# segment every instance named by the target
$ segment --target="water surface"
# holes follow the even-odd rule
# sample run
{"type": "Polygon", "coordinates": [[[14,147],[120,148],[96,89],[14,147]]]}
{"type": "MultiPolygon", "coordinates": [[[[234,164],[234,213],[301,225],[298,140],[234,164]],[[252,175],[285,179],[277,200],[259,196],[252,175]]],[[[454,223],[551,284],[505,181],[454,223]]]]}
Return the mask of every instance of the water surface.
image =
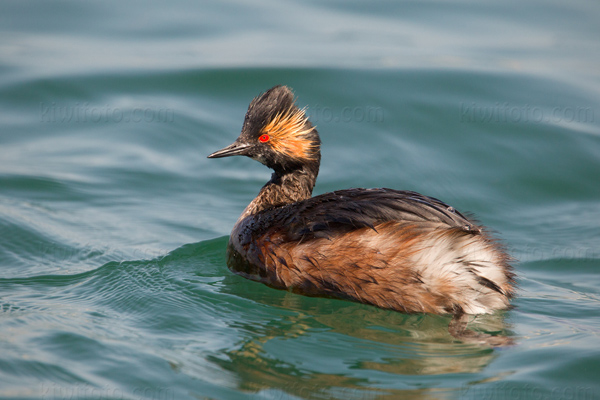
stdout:
{"type": "Polygon", "coordinates": [[[285,399],[505,398],[600,399],[600,274],[600,145],[599,4],[583,1],[566,3],[528,0],[516,2],[312,2],[276,1],[200,3],[184,1],[153,5],[143,2],[4,1],[0,13],[0,330],[0,397],[9,399],[285,399]],[[275,84],[291,85],[321,134],[323,160],[315,194],[350,187],[387,187],[419,191],[470,212],[498,234],[514,258],[520,287],[514,310],[471,319],[472,330],[514,339],[514,346],[498,348],[458,341],[447,332],[449,317],[401,314],[338,300],[307,298],[275,290],[230,274],[224,261],[228,235],[239,214],[271,174],[264,166],[247,159],[208,160],[205,156],[237,138],[249,100],[275,84]]]}

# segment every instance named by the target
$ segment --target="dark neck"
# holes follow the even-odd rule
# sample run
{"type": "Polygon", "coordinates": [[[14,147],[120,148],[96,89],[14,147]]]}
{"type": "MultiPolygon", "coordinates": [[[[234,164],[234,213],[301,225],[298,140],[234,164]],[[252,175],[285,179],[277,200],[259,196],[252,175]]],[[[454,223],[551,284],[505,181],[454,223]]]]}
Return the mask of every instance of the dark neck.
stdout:
{"type": "Polygon", "coordinates": [[[290,171],[281,171],[273,173],[271,179],[261,190],[256,198],[249,204],[240,217],[240,220],[249,215],[252,215],[269,208],[277,207],[311,198],[313,188],[315,184],[318,172],[318,165],[314,166],[305,165],[290,171]]]}

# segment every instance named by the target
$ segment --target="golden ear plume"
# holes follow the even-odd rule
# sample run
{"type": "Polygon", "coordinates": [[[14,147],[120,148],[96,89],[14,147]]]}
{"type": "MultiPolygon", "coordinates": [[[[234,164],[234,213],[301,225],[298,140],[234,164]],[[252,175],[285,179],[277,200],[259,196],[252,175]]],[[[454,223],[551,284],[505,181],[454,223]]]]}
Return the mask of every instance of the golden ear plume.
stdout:
{"type": "Polygon", "coordinates": [[[260,132],[264,134],[268,134],[271,137],[269,142],[273,150],[296,159],[300,159],[315,160],[317,156],[318,145],[307,135],[315,128],[311,126],[306,128],[308,118],[305,113],[305,109],[300,109],[297,107],[293,106],[275,116],[260,132]]]}

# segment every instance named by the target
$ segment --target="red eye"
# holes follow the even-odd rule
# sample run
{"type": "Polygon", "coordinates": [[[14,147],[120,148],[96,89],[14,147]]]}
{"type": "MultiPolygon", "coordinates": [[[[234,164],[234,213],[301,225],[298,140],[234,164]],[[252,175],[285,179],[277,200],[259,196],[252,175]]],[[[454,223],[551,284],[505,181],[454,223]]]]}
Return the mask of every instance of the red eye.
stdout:
{"type": "Polygon", "coordinates": [[[264,143],[268,142],[270,138],[268,134],[264,134],[259,137],[259,141],[262,143],[264,143]]]}

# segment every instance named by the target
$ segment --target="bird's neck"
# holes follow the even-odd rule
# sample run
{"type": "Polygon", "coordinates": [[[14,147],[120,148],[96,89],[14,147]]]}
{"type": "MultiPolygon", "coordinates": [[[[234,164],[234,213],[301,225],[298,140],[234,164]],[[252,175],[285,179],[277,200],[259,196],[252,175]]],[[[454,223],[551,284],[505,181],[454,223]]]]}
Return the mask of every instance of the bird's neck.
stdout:
{"type": "Polygon", "coordinates": [[[270,180],[260,191],[257,197],[249,204],[240,217],[240,221],[249,215],[253,215],[261,211],[272,208],[282,206],[307,199],[311,197],[313,188],[315,184],[318,172],[318,166],[302,166],[297,169],[286,171],[274,172],[270,180]]]}

